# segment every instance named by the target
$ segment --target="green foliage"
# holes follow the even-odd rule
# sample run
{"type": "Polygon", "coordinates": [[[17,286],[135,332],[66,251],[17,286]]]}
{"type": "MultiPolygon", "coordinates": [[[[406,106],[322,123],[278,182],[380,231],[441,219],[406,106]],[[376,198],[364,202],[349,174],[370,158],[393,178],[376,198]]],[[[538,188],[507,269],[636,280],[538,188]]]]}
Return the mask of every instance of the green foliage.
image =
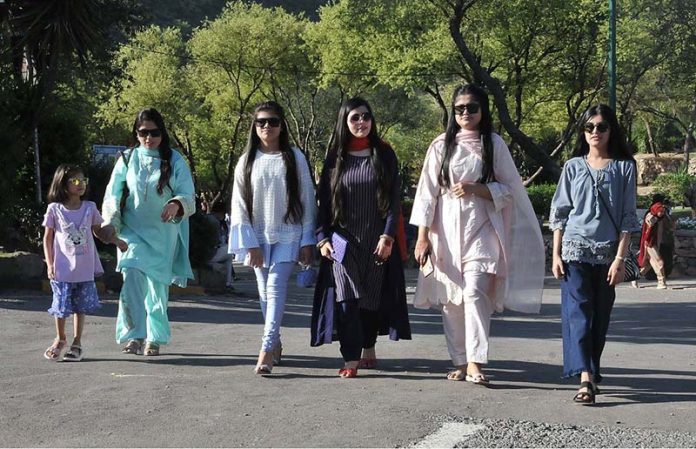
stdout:
{"type": "Polygon", "coordinates": [[[662,193],[675,205],[679,205],[684,204],[688,194],[696,185],[696,176],[689,174],[687,170],[683,169],[675,173],[665,173],[658,175],[658,176],[652,186],[656,189],[656,193],[662,193]]]}
{"type": "Polygon", "coordinates": [[[549,184],[539,184],[527,186],[526,190],[531,202],[536,215],[543,217],[548,217],[549,212],[552,200],[556,190],[556,184],[549,184]]]}
{"type": "Polygon", "coordinates": [[[651,206],[652,202],[652,194],[650,195],[637,195],[637,199],[636,204],[637,209],[647,209],[651,206]]]}

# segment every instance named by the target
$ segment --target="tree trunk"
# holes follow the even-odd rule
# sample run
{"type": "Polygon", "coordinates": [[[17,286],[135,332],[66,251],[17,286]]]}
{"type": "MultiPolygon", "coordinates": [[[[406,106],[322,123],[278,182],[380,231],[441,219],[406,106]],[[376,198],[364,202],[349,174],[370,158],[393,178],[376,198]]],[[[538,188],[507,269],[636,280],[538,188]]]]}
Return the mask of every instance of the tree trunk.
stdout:
{"type": "Polygon", "coordinates": [[[32,139],[34,159],[35,167],[36,189],[36,201],[37,205],[41,205],[43,196],[42,193],[41,170],[40,167],[40,159],[39,142],[38,125],[35,119],[32,134],[32,139]]]}
{"type": "Polygon", "coordinates": [[[690,151],[692,150],[694,142],[694,132],[696,129],[696,94],[693,99],[692,104],[691,119],[686,133],[684,145],[684,160],[685,166],[688,173],[689,165],[690,151]]]}
{"type": "Polygon", "coordinates": [[[659,155],[654,145],[654,142],[649,121],[644,117],[643,118],[643,119],[646,129],[648,136],[648,143],[652,154],[656,157],[660,156],[659,155]]]}
{"type": "Polygon", "coordinates": [[[506,96],[498,80],[489,74],[481,65],[475,56],[468,47],[461,33],[461,24],[466,9],[473,4],[473,0],[468,0],[466,6],[464,0],[458,0],[454,5],[454,10],[449,22],[450,33],[460,53],[474,73],[475,78],[480,79],[488,88],[493,97],[494,103],[498,111],[498,115],[501,123],[514,142],[518,144],[523,151],[538,163],[553,176],[558,179],[561,173],[561,168],[542,150],[535,144],[533,140],[519,129],[514,123],[510,115],[506,100],[506,96]]]}

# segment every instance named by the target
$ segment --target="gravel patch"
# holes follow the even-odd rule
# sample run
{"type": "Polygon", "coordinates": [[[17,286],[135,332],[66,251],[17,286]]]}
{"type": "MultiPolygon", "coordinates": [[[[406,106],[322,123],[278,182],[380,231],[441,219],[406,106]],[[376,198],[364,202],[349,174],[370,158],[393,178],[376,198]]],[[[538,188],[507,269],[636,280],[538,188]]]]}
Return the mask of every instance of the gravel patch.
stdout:
{"type": "Polygon", "coordinates": [[[543,423],[508,419],[503,420],[485,419],[459,419],[451,418],[443,419],[443,423],[461,422],[484,429],[470,435],[463,435],[454,446],[458,448],[511,448],[580,448],[649,448],[658,447],[673,448],[696,447],[696,435],[684,432],[659,431],[648,429],[623,427],[587,426],[543,423]]]}

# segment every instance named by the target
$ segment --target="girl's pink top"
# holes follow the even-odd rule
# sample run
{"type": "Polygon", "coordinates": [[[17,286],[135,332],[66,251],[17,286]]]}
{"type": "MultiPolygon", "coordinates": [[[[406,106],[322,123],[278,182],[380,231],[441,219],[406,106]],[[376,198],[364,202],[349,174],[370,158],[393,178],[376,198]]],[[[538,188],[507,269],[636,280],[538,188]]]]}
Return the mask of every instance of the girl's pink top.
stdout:
{"type": "Polygon", "coordinates": [[[55,229],[54,246],[54,260],[55,280],[62,282],[82,282],[93,281],[95,276],[104,272],[96,250],[94,239],[92,233],[92,226],[101,224],[103,220],[95,204],[90,201],[82,201],[80,208],[76,210],[70,210],[60,203],[49,203],[42,226],[55,229]]]}

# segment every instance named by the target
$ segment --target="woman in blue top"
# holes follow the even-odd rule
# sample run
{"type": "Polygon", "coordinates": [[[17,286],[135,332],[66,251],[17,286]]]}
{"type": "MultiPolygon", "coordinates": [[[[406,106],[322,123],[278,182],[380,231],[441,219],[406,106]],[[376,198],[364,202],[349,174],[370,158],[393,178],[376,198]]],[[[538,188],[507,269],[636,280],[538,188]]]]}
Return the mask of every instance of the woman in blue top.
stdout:
{"type": "Polygon", "coordinates": [[[630,241],[630,233],[640,230],[636,212],[636,166],[614,112],[610,107],[600,104],[587,109],[580,120],[576,145],[572,158],[566,162],[551,205],[550,226],[554,233],[552,270],[555,277],[561,279],[562,327],[564,362],[563,377],[581,376],[580,389],[573,399],[578,404],[593,404],[598,390],[596,384],[601,381],[600,360],[604,346],[615,296],[615,285],[623,281],[625,259],[630,241]]]}

